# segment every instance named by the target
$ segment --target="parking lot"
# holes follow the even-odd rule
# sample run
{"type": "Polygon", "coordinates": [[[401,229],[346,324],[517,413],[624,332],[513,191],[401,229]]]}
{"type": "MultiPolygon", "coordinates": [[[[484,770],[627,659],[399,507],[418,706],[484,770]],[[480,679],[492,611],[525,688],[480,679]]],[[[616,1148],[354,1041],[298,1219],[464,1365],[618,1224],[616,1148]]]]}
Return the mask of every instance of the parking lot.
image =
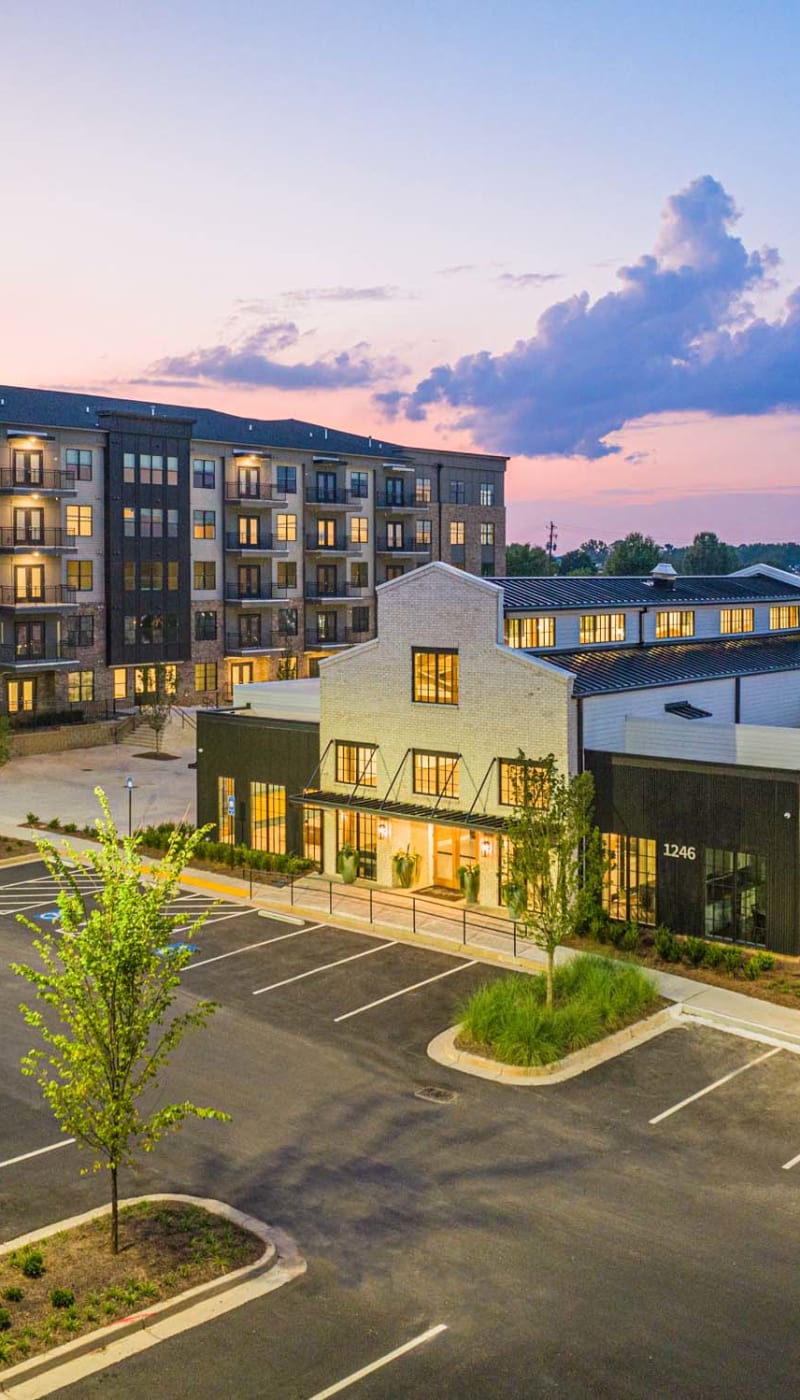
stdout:
{"type": "MultiPolygon", "coordinates": [[[[797,1193],[800,1177],[800,1058],[794,1053],[698,1026],[676,1028],[564,1085],[522,1088],[471,1079],[427,1060],[426,1043],[455,1018],[459,1002],[484,979],[508,974],[473,960],[311,922],[285,922],[193,893],[179,896],[176,913],[211,912],[183,978],[183,996],[212,997],[221,1007],[205,1032],[182,1047],[163,1090],[230,1109],[235,1119],[227,1128],[192,1123],[136,1172],[127,1189],[175,1189],[217,1195],[288,1229],[309,1257],[309,1275],[276,1294],[70,1388],[70,1395],[150,1395],[156,1385],[178,1395],[313,1398],[341,1383],[361,1396],[751,1396],[794,1394],[797,1348],[789,1301],[795,1288],[797,1193]],[[428,1087],[453,1091],[449,1103],[416,1097],[428,1087]]],[[[59,1137],[33,1086],[14,1070],[28,1036],[14,1012],[22,984],[4,974],[0,986],[2,1041],[0,1200],[6,1237],[104,1200],[104,1181],[77,1176],[77,1149],[59,1137]]],[[[30,945],[31,934],[12,917],[21,908],[31,920],[53,908],[51,892],[35,865],[0,871],[0,951],[4,965],[30,945]]]]}

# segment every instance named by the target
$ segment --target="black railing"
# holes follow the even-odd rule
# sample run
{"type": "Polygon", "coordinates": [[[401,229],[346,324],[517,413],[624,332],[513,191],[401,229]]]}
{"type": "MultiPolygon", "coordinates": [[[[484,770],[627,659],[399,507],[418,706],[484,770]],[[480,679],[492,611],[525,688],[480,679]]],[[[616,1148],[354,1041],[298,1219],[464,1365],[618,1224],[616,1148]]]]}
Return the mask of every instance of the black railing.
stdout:
{"type": "Polygon", "coordinates": [[[26,643],[10,643],[0,644],[0,662],[12,665],[41,664],[58,661],[75,659],[78,649],[70,642],[45,639],[41,641],[26,643]]]}
{"type": "Polygon", "coordinates": [[[279,594],[273,595],[271,583],[262,583],[258,585],[241,585],[237,583],[225,582],[225,599],[231,601],[258,601],[270,600],[274,596],[282,596],[279,594]]]}
{"type": "Polygon", "coordinates": [[[426,542],[418,542],[414,536],[404,536],[399,539],[385,535],[378,535],[375,546],[377,553],[386,553],[421,554],[426,555],[431,553],[431,544],[426,542]]]}
{"type": "Polygon", "coordinates": [[[225,500],[230,501],[240,501],[244,503],[286,504],[286,493],[279,490],[267,480],[259,480],[257,484],[234,481],[225,481],[225,500]]]}
{"type": "Polygon", "coordinates": [[[287,552],[289,541],[276,539],[271,533],[259,532],[256,538],[242,537],[235,532],[226,532],[225,539],[226,548],[230,550],[255,551],[268,551],[287,552]]]}
{"type": "Polygon", "coordinates": [[[43,586],[38,593],[20,593],[14,587],[6,586],[0,587],[0,606],[15,606],[29,609],[47,605],[68,604],[73,604],[77,602],[77,596],[76,589],[63,584],[43,586]]]}
{"type": "Polygon", "coordinates": [[[333,585],[314,583],[307,583],[305,589],[305,598],[311,600],[345,600],[347,596],[347,586],[344,580],[340,579],[333,585]]]}
{"type": "Polygon", "coordinates": [[[24,529],[17,526],[5,525],[0,527],[0,548],[27,548],[32,550],[46,548],[64,548],[77,549],[77,536],[68,532],[60,527],[44,527],[39,530],[24,529]]]}
{"type": "Polygon", "coordinates": [[[348,540],[344,534],[336,534],[332,536],[323,538],[316,534],[307,534],[306,539],[306,548],[310,551],[328,551],[340,553],[348,552],[348,540]]]}
{"type": "Polygon", "coordinates": [[[42,492],[71,492],[76,490],[76,479],[74,474],[65,471],[44,469],[38,472],[21,472],[2,468],[0,472],[0,491],[17,491],[24,494],[42,492]]]}
{"type": "Polygon", "coordinates": [[[341,488],[326,490],[312,488],[306,488],[305,498],[306,504],[319,505],[347,505],[351,498],[349,490],[341,488]]]}
{"type": "Polygon", "coordinates": [[[403,493],[399,496],[392,493],[380,492],[376,494],[376,507],[380,509],[416,509],[421,508],[412,493],[403,493]]]}
{"type": "Polygon", "coordinates": [[[227,633],[225,639],[226,652],[235,654],[242,653],[255,653],[273,648],[281,644],[280,639],[273,641],[273,634],[269,631],[262,631],[258,637],[247,634],[227,633]]]}
{"type": "Polygon", "coordinates": [[[333,635],[321,635],[315,631],[306,631],[305,638],[306,647],[311,647],[315,648],[322,647],[340,645],[343,643],[343,638],[339,635],[338,628],[337,633],[333,635]]]}
{"type": "Polygon", "coordinates": [[[126,702],[105,701],[79,702],[64,709],[38,708],[32,711],[17,711],[9,715],[9,722],[12,730],[23,730],[89,723],[100,720],[112,720],[130,712],[126,702]]]}

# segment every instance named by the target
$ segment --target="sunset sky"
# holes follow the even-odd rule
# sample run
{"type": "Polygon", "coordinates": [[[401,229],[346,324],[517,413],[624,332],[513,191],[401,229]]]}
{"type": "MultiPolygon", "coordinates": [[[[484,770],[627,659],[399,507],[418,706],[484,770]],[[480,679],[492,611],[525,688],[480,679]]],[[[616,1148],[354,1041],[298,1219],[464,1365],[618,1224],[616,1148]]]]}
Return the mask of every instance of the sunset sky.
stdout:
{"type": "Polygon", "coordinates": [[[0,267],[0,381],[207,405],[266,418],[299,417],[413,444],[509,454],[509,538],[543,542],[547,520],[558,523],[560,548],[641,529],[676,545],[707,528],[734,542],[800,538],[800,185],[798,181],[800,5],[790,2],[589,0],[218,0],[4,0],[2,33],[4,100],[0,113],[5,199],[0,267]]]}

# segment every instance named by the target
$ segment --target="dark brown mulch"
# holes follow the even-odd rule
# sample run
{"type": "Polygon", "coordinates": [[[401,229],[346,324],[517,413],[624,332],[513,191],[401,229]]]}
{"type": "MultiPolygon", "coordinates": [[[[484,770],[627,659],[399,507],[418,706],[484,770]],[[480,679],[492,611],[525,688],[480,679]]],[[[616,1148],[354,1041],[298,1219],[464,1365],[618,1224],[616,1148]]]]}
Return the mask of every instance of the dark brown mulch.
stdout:
{"type": "Polygon", "coordinates": [[[0,837],[0,860],[34,853],[36,849],[34,842],[25,840],[12,838],[0,837]]]}

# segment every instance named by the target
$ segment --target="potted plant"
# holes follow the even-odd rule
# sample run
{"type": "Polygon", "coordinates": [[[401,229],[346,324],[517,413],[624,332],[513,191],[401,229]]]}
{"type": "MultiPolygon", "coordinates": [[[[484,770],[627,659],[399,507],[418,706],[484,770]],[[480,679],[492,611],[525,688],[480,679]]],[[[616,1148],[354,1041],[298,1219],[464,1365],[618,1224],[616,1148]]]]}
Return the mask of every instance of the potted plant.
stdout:
{"type": "Polygon", "coordinates": [[[353,884],[358,877],[359,853],[350,843],[343,843],[339,849],[337,861],[338,872],[343,882],[347,884],[353,884]]]}
{"type": "Polygon", "coordinates": [[[393,857],[393,869],[395,884],[402,888],[410,888],[414,880],[418,863],[420,858],[418,852],[411,852],[409,843],[406,848],[395,853],[393,857]]]}
{"type": "Polygon", "coordinates": [[[527,907],[527,890],[525,886],[510,881],[501,887],[501,896],[511,919],[516,922],[521,919],[527,907]]]}
{"type": "Polygon", "coordinates": [[[463,865],[458,867],[457,876],[460,888],[465,900],[468,905],[477,904],[480,886],[480,866],[476,863],[471,865],[463,865]]]}

